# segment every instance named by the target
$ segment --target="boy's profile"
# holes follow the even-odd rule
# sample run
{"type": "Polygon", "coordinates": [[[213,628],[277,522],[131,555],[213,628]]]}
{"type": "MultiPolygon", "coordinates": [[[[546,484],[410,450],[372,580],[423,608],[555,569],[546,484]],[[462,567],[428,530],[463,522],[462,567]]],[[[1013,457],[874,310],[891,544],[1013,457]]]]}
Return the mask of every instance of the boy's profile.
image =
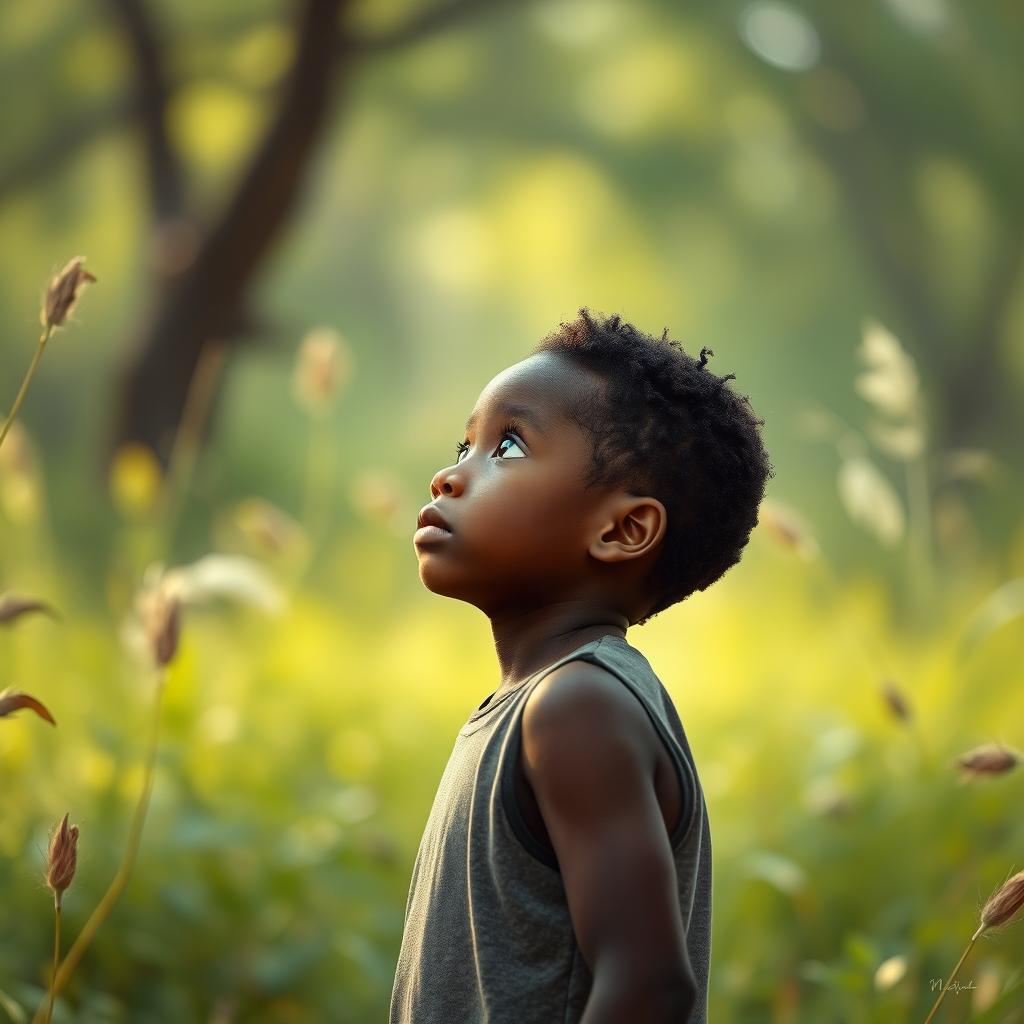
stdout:
{"type": "Polygon", "coordinates": [[[391,1024],[645,1024],[705,1022],[711,946],[711,838],[703,792],[683,728],[671,698],[644,656],[625,639],[627,630],[711,584],[740,559],[772,470],[750,405],[707,368],[707,348],[694,360],[677,342],[644,334],[617,316],[596,317],[585,308],[483,388],[453,463],[435,473],[414,539],[421,581],[432,592],[474,604],[490,618],[501,674],[500,685],[467,717],[441,779],[413,867],[390,1010],[391,1024]]]}

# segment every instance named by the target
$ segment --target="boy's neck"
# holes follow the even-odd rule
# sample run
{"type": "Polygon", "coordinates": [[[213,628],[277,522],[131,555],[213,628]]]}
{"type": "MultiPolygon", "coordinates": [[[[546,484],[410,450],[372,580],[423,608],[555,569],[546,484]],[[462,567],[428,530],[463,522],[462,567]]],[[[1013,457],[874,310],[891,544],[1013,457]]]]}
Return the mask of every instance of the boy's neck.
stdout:
{"type": "Polygon", "coordinates": [[[624,639],[630,623],[628,617],[610,607],[592,602],[575,601],[557,604],[492,620],[492,630],[501,672],[499,694],[519,684],[531,675],[582,645],[607,635],[614,635],[624,639]]]}

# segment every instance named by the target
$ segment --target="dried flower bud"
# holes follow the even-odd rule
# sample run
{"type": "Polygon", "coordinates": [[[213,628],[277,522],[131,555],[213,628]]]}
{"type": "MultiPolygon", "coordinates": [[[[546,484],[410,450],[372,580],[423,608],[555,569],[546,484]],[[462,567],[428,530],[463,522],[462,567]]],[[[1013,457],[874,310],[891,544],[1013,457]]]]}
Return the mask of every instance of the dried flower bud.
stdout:
{"type": "Polygon", "coordinates": [[[758,523],[779,545],[792,550],[804,559],[812,559],[818,554],[817,543],[796,511],[790,507],[772,499],[764,499],[759,507],[758,516],[758,523]]]}
{"type": "Polygon", "coordinates": [[[77,302],[81,289],[86,283],[94,282],[98,279],[82,267],[84,257],[74,257],[51,282],[39,317],[44,327],[57,327],[63,325],[77,302]]]}
{"type": "Polygon", "coordinates": [[[907,722],[913,717],[910,708],[905,696],[892,680],[886,679],[882,685],[882,695],[885,702],[894,717],[901,721],[907,722]]]}
{"type": "Polygon", "coordinates": [[[346,383],[351,371],[351,353],[336,330],[326,327],[310,330],[303,339],[295,366],[292,384],[294,396],[313,415],[322,415],[327,412],[341,387],[346,383]]]}
{"type": "Polygon", "coordinates": [[[234,516],[236,525],[250,543],[262,550],[272,554],[276,554],[297,548],[303,542],[303,529],[295,520],[280,509],[263,499],[256,497],[243,500],[236,507],[234,516]]]}
{"type": "Polygon", "coordinates": [[[184,602],[182,583],[175,571],[167,572],[161,563],[155,563],[146,569],[143,585],[136,595],[136,611],[141,629],[142,639],[156,665],[162,667],[170,663],[176,653],[179,639],[182,609],[184,602]]]}
{"type": "Polygon", "coordinates": [[[989,897],[981,912],[981,925],[974,937],[986,930],[1000,927],[1009,923],[1024,905],[1024,870],[1014,875],[989,897]]]}
{"type": "Polygon", "coordinates": [[[19,691],[15,691],[8,688],[0,693],[0,718],[7,716],[18,710],[27,708],[32,710],[40,717],[54,725],[56,724],[50,712],[40,701],[28,694],[19,691]]]}
{"type": "Polygon", "coordinates": [[[166,666],[173,658],[176,652],[180,634],[181,602],[178,595],[163,588],[158,588],[152,598],[151,611],[147,624],[147,632],[151,650],[155,661],[160,666],[166,666]]]}
{"type": "Polygon", "coordinates": [[[999,745],[991,744],[986,744],[970,750],[957,759],[957,764],[967,775],[996,775],[1003,774],[1013,769],[1019,762],[1020,758],[1015,752],[999,745]]]}
{"type": "Polygon", "coordinates": [[[59,614],[47,603],[37,599],[19,597],[9,592],[0,594],[0,624],[11,622],[30,612],[41,612],[49,615],[55,619],[60,619],[59,614]]]}
{"type": "Polygon", "coordinates": [[[77,843],[79,832],[78,826],[68,826],[68,813],[66,813],[58,829],[52,837],[49,849],[46,883],[53,891],[58,900],[71,883],[74,877],[77,859],[77,843]]]}

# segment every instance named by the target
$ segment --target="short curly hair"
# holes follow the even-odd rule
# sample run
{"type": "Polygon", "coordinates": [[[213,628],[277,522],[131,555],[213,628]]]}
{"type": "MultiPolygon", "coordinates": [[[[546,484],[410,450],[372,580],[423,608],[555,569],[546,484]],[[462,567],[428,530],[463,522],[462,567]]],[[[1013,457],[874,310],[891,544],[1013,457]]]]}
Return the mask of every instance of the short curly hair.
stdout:
{"type": "Polygon", "coordinates": [[[660,551],[646,582],[655,601],[639,623],[711,585],[739,560],[756,521],[768,478],[775,475],[758,428],[765,424],[753,414],[748,398],[725,386],[736,374],[719,377],[705,367],[712,349],[701,348],[699,360],[686,353],[679,342],[669,339],[667,326],[660,340],[639,330],[616,314],[606,317],[582,307],[577,318],[545,336],[530,353],[553,352],[598,375],[606,385],[590,398],[573,402],[566,414],[591,436],[593,455],[585,486],[622,486],[633,494],[657,497],[665,506],[669,518],[660,551]]]}

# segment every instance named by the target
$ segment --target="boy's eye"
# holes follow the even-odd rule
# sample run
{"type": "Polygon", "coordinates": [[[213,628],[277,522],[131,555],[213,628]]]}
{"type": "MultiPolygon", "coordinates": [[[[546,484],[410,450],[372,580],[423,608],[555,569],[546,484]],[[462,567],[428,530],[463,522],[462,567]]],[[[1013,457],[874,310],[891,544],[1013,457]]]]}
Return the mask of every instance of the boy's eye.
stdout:
{"type": "MultiPolygon", "coordinates": [[[[499,444],[496,451],[500,451],[503,444],[507,441],[511,442],[518,454],[513,457],[520,458],[525,457],[525,454],[515,438],[509,435],[506,435],[499,444]]],[[[505,454],[507,454],[510,449],[505,449],[505,454]]]]}
{"type": "MultiPolygon", "coordinates": [[[[518,454],[514,454],[510,457],[517,458],[521,458],[525,457],[525,453],[518,440],[513,434],[506,430],[500,442],[494,451],[501,452],[502,456],[506,456],[510,452],[518,452],[518,454]],[[507,442],[511,442],[513,447],[502,450],[502,446],[507,442]]],[[[465,441],[457,442],[456,449],[456,462],[461,461],[461,457],[470,449],[471,445],[465,441]]]]}

